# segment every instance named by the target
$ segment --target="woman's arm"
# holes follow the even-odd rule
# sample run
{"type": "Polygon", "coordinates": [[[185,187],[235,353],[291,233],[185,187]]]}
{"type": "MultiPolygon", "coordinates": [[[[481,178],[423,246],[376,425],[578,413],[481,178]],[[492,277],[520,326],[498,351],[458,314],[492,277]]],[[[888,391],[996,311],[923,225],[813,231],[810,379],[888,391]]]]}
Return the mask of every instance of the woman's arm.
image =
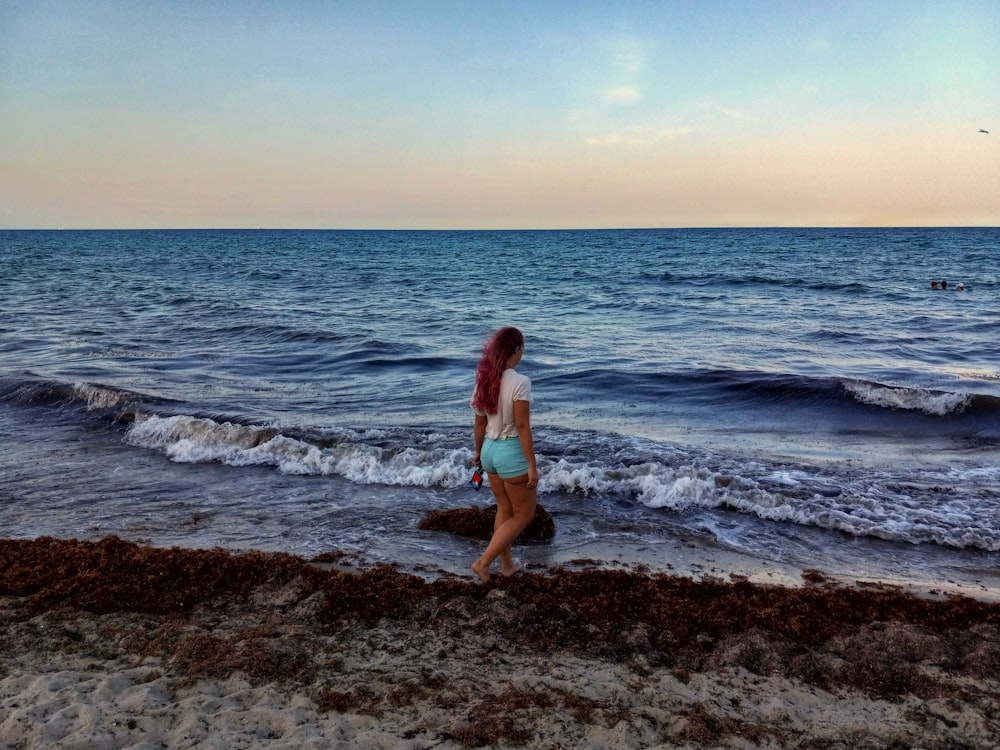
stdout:
{"type": "Polygon", "coordinates": [[[487,421],[487,415],[475,415],[474,430],[474,444],[475,448],[474,457],[474,465],[481,466],[481,452],[485,436],[487,421]]]}
{"type": "Polygon", "coordinates": [[[514,418],[522,450],[528,463],[528,487],[535,487],[538,482],[538,476],[535,453],[533,447],[533,438],[530,423],[530,402],[516,399],[513,404],[514,408],[514,418]]]}

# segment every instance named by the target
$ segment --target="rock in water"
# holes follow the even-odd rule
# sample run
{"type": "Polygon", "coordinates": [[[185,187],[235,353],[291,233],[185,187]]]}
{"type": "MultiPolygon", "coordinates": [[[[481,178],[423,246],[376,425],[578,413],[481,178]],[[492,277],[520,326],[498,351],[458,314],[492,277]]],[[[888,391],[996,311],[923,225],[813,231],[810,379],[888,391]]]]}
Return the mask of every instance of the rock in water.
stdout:
{"type": "MultiPolygon", "coordinates": [[[[446,531],[457,535],[487,540],[492,537],[497,508],[495,504],[485,508],[476,506],[458,509],[433,511],[419,522],[418,528],[425,530],[446,531]]],[[[535,517],[518,538],[518,541],[546,541],[554,538],[555,528],[551,514],[540,505],[536,505],[535,517]]]]}

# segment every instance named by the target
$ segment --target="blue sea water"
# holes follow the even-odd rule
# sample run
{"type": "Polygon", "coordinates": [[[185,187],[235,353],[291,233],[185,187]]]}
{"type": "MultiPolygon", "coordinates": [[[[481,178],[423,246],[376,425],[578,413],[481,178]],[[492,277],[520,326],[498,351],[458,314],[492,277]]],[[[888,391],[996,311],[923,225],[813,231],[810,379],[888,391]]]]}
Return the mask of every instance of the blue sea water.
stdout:
{"type": "Polygon", "coordinates": [[[499,325],[518,325],[527,337],[521,371],[531,377],[541,502],[554,514],[559,532],[552,544],[521,549],[530,562],[558,563],[582,557],[640,561],[668,570],[678,542],[849,576],[882,576],[896,580],[977,582],[996,591],[1000,548],[1000,361],[996,346],[1000,304],[1000,229],[766,229],[477,232],[227,231],[0,231],[0,537],[99,537],[110,534],[153,544],[271,549],[309,555],[335,548],[404,567],[464,571],[481,544],[416,528],[428,511],[489,501],[470,489],[472,376],[483,340],[499,325]],[[948,291],[929,289],[946,278],[948,291]]]}

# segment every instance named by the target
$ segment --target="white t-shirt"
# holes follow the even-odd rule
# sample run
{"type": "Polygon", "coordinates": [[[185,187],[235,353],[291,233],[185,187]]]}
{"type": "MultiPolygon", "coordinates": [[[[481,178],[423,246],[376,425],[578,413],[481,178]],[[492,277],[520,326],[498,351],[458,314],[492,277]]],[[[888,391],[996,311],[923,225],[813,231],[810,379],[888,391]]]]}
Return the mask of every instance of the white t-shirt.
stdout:
{"type": "MultiPolygon", "coordinates": [[[[530,378],[520,374],[511,368],[507,368],[502,374],[499,394],[498,409],[497,414],[488,414],[482,411],[474,409],[477,415],[487,416],[487,423],[486,436],[494,440],[517,436],[517,430],[514,417],[514,401],[526,401],[530,403],[532,399],[530,378]]],[[[475,396],[474,390],[473,401],[475,396]]]]}

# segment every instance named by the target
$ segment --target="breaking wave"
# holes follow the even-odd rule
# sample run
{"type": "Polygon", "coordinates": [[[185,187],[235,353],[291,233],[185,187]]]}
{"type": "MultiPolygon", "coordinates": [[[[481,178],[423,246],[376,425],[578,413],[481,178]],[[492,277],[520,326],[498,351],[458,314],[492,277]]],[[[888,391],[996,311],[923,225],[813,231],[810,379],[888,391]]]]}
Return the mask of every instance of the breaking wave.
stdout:
{"type": "Polygon", "coordinates": [[[918,411],[931,415],[942,416],[954,413],[963,413],[973,403],[974,395],[966,393],[954,393],[917,388],[890,386],[864,381],[844,380],[841,385],[859,403],[886,408],[918,411]]]}
{"type": "MultiPolygon", "coordinates": [[[[593,456],[558,457],[562,436],[547,435],[536,443],[547,447],[539,456],[540,493],[571,493],[596,502],[623,499],[670,513],[706,508],[752,514],[766,520],[812,526],[900,542],[927,543],[1000,551],[1000,526],[983,520],[1000,517],[1000,496],[989,490],[1000,484],[1000,470],[963,474],[955,469],[921,469],[906,483],[897,474],[847,470],[830,474],[806,467],[673,452],[665,445],[654,458],[649,445],[633,451],[619,450],[614,456],[596,448],[593,456]],[[981,491],[952,497],[944,488],[958,484],[981,491]]],[[[333,430],[298,437],[276,427],[233,423],[184,415],[169,417],[152,416],[136,422],[126,434],[129,445],[158,450],[177,463],[217,462],[235,467],[268,466],[290,475],[335,475],[360,484],[455,488],[467,483],[473,454],[467,447],[456,447],[459,437],[433,433],[333,430]]]]}
{"type": "MultiPolygon", "coordinates": [[[[810,526],[895,541],[1000,551],[1000,468],[980,465],[973,470],[935,466],[877,469],[842,464],[817,466],[703,448],[684,447],[615,434],[536,427],[541,493],[575,496],[592,506],[637,505],[671,514],[708,508],[753,515],[766,520],[810,526]]],[[[450,489],[466,486],[473,460],[466,429],[422,430],[410,427],[356,429],[253,423],[242,419],[169,413],[171,409],[184,410],[183,405],[112,387],[83,383],[65,384],[37,381],[0,384],[0,400],[95,415],[113,430],[123,429],[126,445],[159,452],[175,463],[218,463],[233,467],[268,467],[292,476],[337,476],[357,484],[450,489]]],[[[844,380],[843,387],[854,399],[888,409],[919,410],[936,416],[996,407],[987,396],[970,396],[844,380]]]]}
{"type": "Polygon", "coordinates": [[[159,417],[153,416],[134,423],[128,432],[127,441],[135,446],[160,450],[177,463],[217,462],[236,467],[249,466],[270,466],[291,475],[337,475],[358,483],[432,487],[458,487],[467,480],[473,453],[468,449],[445,445],[435,446],[436,441],[444,442],[444,435],[424,435],[422,441],[433,445],[417,446],[398,445],[380,446],[365,441],[365,434],[345,430],[314,442],[284,434],[276,428],[215,421],[211,419],[188,416],[159,417]]]}

